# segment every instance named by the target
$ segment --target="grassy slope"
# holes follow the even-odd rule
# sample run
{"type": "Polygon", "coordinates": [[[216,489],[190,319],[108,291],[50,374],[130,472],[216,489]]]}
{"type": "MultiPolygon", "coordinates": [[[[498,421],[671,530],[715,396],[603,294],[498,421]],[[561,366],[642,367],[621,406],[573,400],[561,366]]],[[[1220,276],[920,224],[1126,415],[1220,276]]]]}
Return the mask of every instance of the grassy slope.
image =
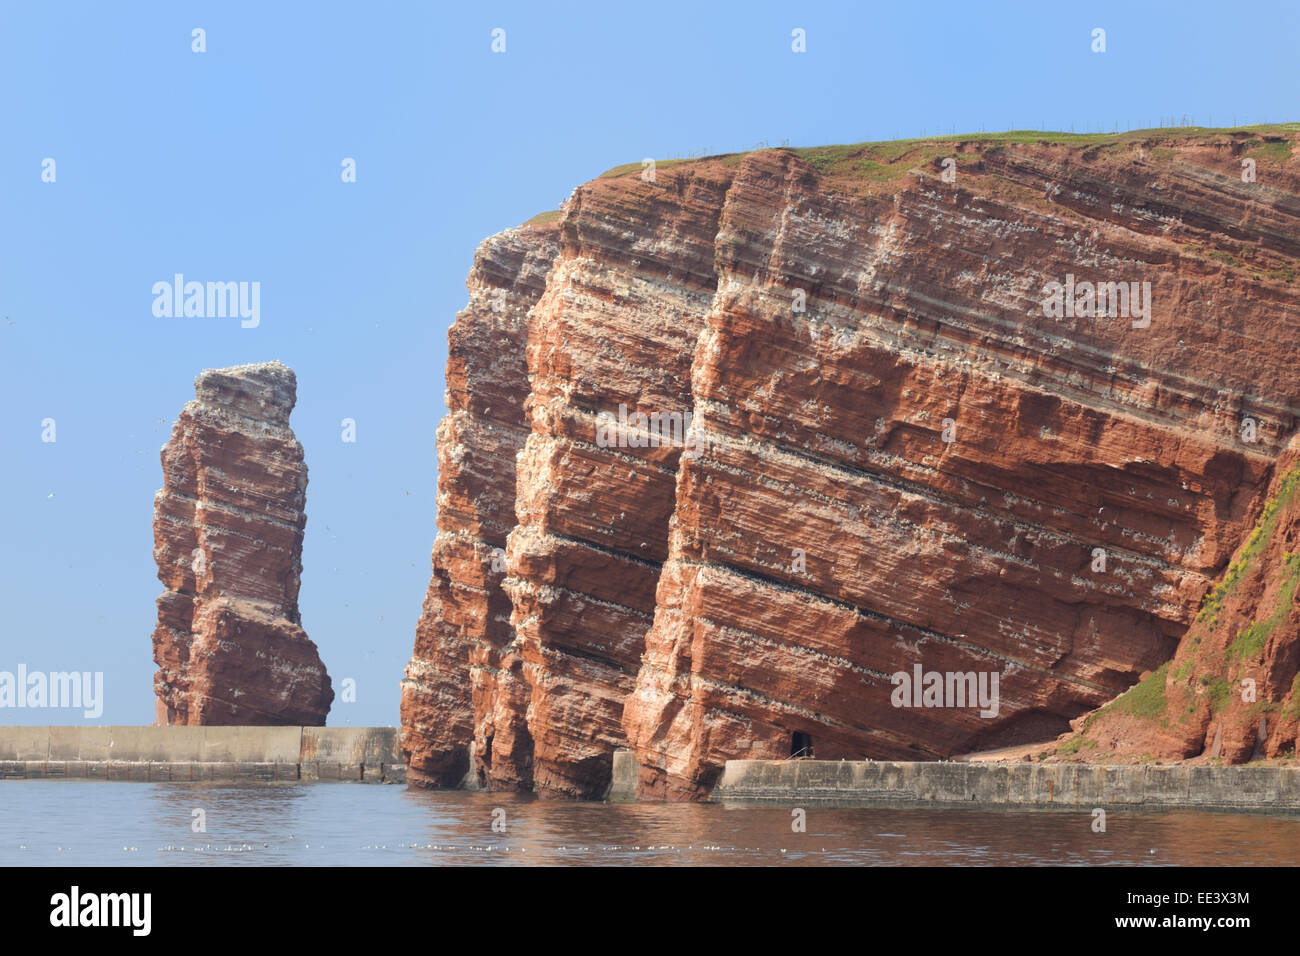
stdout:
{"type": "MultiPolygon", "coordinates": [[[[1058,749],[1065,757],[1097,745],[1088,735],[1096,722],[1116,713],[1159,723],[1163,728],[1196,712],[1192,698],[1199,684],[1210,697],[1212,713],[1219,714],[1227,704],[1239,665],[1262,654],[1269,635],[1288,615],[1300,578],[1300,554],[1286,553],[1279,573],[1282,579],[1265,618],[1253,621],[1236,636],[1221,659],[1208,659],[1199,650],[1203,640],[1218,626],[1220,613],[1248,572],[1253,572],[1272,542],[1282,511],[1293,504],[1300,481],[1300,465],[1286,474],[1275,495],[1266,502],[1253,530],[1224,573],[1205,595],[1193,625],[1184,637],[1175,658],[1147,676],[1121,696],[1090,714],[1079,730],[1058,749]],[[1167,693],[1173,688],[1180,699],[1173,707],[1167,693]]],[[[1297,701],[1294,697],[1289,706],[1296,710],[1297,701]]]]}

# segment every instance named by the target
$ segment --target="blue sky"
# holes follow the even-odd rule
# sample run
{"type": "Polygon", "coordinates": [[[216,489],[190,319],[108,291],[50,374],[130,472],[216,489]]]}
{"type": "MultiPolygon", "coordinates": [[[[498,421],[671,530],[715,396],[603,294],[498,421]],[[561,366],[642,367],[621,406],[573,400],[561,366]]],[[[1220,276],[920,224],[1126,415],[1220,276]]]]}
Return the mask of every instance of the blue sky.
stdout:
{"type": "MultiPolygon", "coordinates": [[[[160,586],[152,557],[152,502],[162,480],[159,453],[200,369],[279,358],[297,371],[300,399],[292,420],[310,466],[301,611],[335,682],[357,680],[357,702],[334,704],[330,724],[396,724],[400,681],[428,580],[435,521],[435,429],[442,414],[447,326],[466,300],[464,278],[481,239],[558,205],[574,186],[620,163],[785,141],[799,146],[1019,127],[1086,130],[1153,126],[1171,115],[1213,125],[1297,121],[1298,3],[743,3],[588,4],[26,3],[0,2],[0,661],[0,669],[104,671],[104,724],[153,722],[151,636],[160,586]],[[237,319],[155,318],[151,286],[179,271],[194,279],[261,282],[261,325],[245,329],[237,319]],[[344,157],[357,160],[357,183],[340,182],[344,157]],[[357,420],[357,442],[341,442],[341,419],[357,420]],[[806,30],[807,53],[791,52],[792,29],[806,30]],[[1106,29],[1106,53],[1091,52],[1093,28],[1106,29]],[[191,51],[193,28],[206,30],[206,53],[191,51]],[[41,442],[44,418],[56,419],[56,442],[41,442]],[[506,52],[490,51],[495,27],[506,30],[506,52]],[[41,182],[43,159],[55,159],[56,182],[41,182]]],[[[0,723],[74,723],[80,712],[0,709],[0,723]]]]}

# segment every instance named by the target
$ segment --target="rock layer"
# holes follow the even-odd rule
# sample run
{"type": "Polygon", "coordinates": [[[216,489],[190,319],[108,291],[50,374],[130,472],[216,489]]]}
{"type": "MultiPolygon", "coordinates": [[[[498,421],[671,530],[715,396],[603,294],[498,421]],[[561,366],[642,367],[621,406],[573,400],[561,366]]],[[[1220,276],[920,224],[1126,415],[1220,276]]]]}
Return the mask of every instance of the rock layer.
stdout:
{"type": "Polygon", "coordinates": [[[440,514],[434,573],[469,594],[480,618],[492,607],[492,634],[428,603],[410,674],[428,689],[405,723],[412,753],[428,747],[430,766],[463,759],[472,740],[483,783],[599,797],[616,747],[636,751],[642,796],[701,797],[729,758],[775,758],[811,748],[818,758],[931,758],[1050,738],[1169,658],[1188,629],[1202,595],[1251,527],[1300,412],[1300,371],[1283,347],[1300,329],[1293,279],[1300,248],[1300,178],[1290,152],[1294,132],[1147,133],[1112,137],[1039,137],[783,150],[616,171],[578,189],[560,214],[553,259],[513,256],[493,284],[528,289],[506,337],[470,305],[483,330],[478,361],[511,370],[510,441],[464,422],[440,428],[440,457],[473,458],[483,478],[439,478],[442,507],[475,495],[471,519],[440,514]],[[923,672],[999,675],[998,706],[897,706],[894,676],[923,672]],[[1051,282],[1137,283],[1130,315],[1049,314],[1043,300],[1051,282]],[[430,616],[455,630],[441,657],[428,651],[430,616]],[[501,582],[473,570],[505,536],[501,582]],[[459,527],[491,512],[492,536],[459,527]],[[1258,181],[1242,182],[1242,158],[1257,159],[1258,181]],[[1150,312],[1137,308],[1147,282],[1150,312]]]}
{"type": "Polygon", "coordinates": [[[472,300],[451,325],[445,401],[449,412],[438,427],[438,531],[432,555],[433,573],[417,629],[414,652],[402,682],[401,715],[409,782],[423,786],[457,786],[471,769],[471,744],[475,742],[472,773],[484,784],[506,788],[530,789],[533,744],[523,716],[527,706],[519,657],[508,650],[513,638],[510,600],[503,588],[506,538],[515,523],[516,457],[527,436],[524,403],[528,393],[526,314],[545,289],[546,274],[557,251],[555,227],[520,228],[488,239],[479,247],[468,282],[472,300]]]}
{"type": "Polygon", "coordinates": [[[158,624],[153,636],[158,723],[169,725],[324,725],[334,693],[316,647],[302,630],[298,606],[307,472],[302,449],[288,423],[296,398],[296,377],[288,367],[275,362],[204,371],[196,380],[196,399],[185,406],[161,455],[165,484],[155,497],[154,554],[165,590],[158,600],[158,624]]]}
{"type": "Polygon", "coordinates": [[[642,189],[639,178],[592,183],[575,191],[561,226],[562,247],[528,323],[529,434],[520,458],[516,489],[517,526],[508,538],[506,583],[527,692],[527,724],[535,743],[533,787],[544,792],[599,798],[609,784],[614,749],[629,745],[621,726],[624,699],[632,689],[654,610],[654,590],[667,549],[680,447],[634,446],[631,435],[598,444],[596,416],[625,406],[683,416],[690,412],[690,359],[714,290],[713,242],[731,174],[718,163],[661,172],[653,190],[642,189]]]}

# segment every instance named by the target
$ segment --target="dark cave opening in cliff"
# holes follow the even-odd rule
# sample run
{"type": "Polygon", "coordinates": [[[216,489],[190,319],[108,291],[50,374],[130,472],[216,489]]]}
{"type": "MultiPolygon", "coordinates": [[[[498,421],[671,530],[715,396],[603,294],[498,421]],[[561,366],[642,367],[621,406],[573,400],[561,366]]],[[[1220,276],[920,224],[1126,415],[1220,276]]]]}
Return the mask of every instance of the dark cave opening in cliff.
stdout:
{"type": "Polygon", "coordinates": [[[793,732],[791,740],[790,757],[813,757],[813,743],[811,735],[801,732],[793,732]]]}

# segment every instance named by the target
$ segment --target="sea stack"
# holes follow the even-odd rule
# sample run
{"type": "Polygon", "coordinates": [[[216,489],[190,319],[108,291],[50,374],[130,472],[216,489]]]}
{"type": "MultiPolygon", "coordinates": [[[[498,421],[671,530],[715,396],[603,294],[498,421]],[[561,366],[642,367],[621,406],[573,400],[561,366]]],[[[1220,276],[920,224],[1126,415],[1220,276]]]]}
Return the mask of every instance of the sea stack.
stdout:
{"type": "Polygon", "coordinates": [[[303,449],[288,423],[296,398],[296,377],[291,369],[277,361],[203,371],[196,380],[196,399],[185,405],[161,454],[164,484],[155,497],[154,554],[165,590],[158,600],[158,624],[153,634],[158,724],[162,725],[324,725],[334,694],[317,649],[302,628],[298,606],[307,478],[303,449]]]}

